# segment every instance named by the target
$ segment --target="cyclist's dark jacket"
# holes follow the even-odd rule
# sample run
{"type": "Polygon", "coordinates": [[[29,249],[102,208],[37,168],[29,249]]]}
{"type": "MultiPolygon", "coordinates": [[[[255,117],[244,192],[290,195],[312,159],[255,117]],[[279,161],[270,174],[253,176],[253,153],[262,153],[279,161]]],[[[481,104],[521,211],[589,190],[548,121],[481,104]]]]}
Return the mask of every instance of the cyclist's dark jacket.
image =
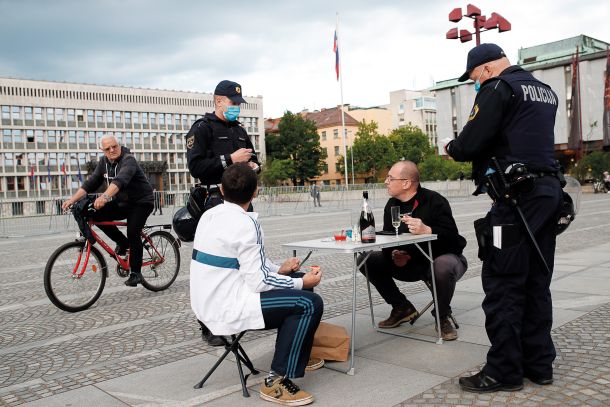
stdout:
{"type": "MultiPolygon", "coordinates": [[[[203,118],[196,121],[192,126],[186,137],[187,151],[187,162],[190,173],[194,178],[198,178],[202,184],[207,185],[220,184],[222,175],[226,167],[232,164],[230,154],[241,148],[255,149],[246,131],[238,121],[229,122],[221,120],[214,112],[204,114],[203,118]]],[[[257,156],[253,154],[250,160],[260,166],[257,156]]]]}
{"type": "Polygon", "coordinates": [[[142,169],[128,148],[121,146],[121,154],[117,160],[113,163],[108,160],[106,156],[102,157],[92,175],[83,183],[82,188],[88,193],[93,193],[103,184],[113,183],[120,189],[115,198],[118,204],[138,205],[147,204],[153,205],[154,201],[152,187],[142,169]]]}
{"type": "Polygon", "coordinates": [[[553,173],[558,170],[554,155],[554,128],[558,97],[549,86],[536,79],[532,74],[517,66],[511,66],[503,71],[500,75],[483,83],[476,99],[468,121],[458,138],[452,141],[447,147],[447,152],[457,161],[473,161],[473,179],[479,185],[489,165],[489,159],[495,155],[503,168],[515,162],[524,163],[531,172],[553,173]]]}

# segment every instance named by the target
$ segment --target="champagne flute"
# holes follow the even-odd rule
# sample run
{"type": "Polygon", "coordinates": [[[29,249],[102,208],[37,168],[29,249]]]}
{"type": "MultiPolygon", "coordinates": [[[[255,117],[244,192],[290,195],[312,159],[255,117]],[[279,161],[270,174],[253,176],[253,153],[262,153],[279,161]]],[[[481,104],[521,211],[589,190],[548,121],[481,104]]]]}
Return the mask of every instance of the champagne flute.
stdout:
{"type": "Polygon", "coordinates": [[[392,224],[395,229],[396,233],[396,238],[398,235],[398,229],[401,223],[400,208],[399,206],[392,206],[391,209],[391,220],[392,224]]]}

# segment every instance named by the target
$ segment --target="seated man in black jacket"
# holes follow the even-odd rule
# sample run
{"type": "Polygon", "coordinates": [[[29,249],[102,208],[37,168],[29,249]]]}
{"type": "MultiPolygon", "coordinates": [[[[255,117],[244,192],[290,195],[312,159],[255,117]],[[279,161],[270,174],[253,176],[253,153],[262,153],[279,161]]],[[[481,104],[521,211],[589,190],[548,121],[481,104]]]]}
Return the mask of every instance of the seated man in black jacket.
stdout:
{"type": "MultiPolygon", "coordinates": [[[[423,188],[419,185],[419,172],[417,167],[412,161],[400,161],[392,166],[385,181],[390,198],[384,208],[384,231],[394,231],[391,220],[391,206],[400,206],[400,214],[411,213],[402,217],[402,222],[399,228],[399,232],[417,234],[436,234],[438,239],[432,242],[432,249],[434,260],[434,267],[439,309],[435,312],[440,316],[441,333],[444,340],[456,340],[457,333],[450,320],[451,310],[450,304],[455,288],[456,283],[465,273],[468,264],[462,253],[467,241],[458,232],[449,203],[445,198],[436,192],[423,188]]],[[[399,290],[394,280],[409,281],[431,281],[429,261],[414,245],[391,248],[371,254],[366,263],[370,281],[377,289],[386,302],[392,306],[390,317],[379,323],[379,328],[393,328],[416,317],[418,311],[399,290]]],[[[360,271],[364,274],[364,264],[360,271]]]]}
{"type": "Polygon", "coordinates": [[[73,204],[89,193],[95,193],[103,184],[104,192],[94,201],[95,213],[91,216],[95,221],[127,220],[127,237],[114,225],[97,226],[118,245],[114,252],[118,255],[124,255],[129,248],[130,275],[125,285],[134,287],[142,281],[141,269],[143,252],[142,240],[140,234],[148,217],[152,212],[154,203],[153,190],[146,176],[129,149],[120,145],[118,139],[113,135],[106,135],[101,138],[100,147],[104,154],[93,173],[82,185],[75,194],[63,203],[62,209],[66,210],[73,204]]]}

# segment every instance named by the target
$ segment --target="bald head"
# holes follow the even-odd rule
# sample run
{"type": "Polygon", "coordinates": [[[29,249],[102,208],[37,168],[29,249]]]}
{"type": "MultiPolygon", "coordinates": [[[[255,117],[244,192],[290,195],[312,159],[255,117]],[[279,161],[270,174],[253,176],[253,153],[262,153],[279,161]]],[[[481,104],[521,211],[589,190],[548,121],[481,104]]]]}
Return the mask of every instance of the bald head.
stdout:
{"type": "Polygon", "coordinates": [[[392,167],[398,171],[399,171],[400,177],[405,179],[409,179],[415,183],[419,183],[419,172],[416,164],[411,161],[405,160],[397,162],[392,167]]]}

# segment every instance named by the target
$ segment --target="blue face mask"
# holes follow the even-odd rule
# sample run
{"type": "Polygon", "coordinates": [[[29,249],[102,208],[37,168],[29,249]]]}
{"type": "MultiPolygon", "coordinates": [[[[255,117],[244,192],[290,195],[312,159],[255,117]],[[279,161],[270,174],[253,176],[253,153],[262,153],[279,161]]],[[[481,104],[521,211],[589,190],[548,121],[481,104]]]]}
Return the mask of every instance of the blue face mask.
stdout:
{"type": "Polygon", "coordinates": [[[223,113],[226,120],[232,122],[232,121],[236,121],[240,113],[240,106],[234,106],[232,105],[227,107],[227,111],[223,113]]]}
{"type": "Polygon", "coordinates": [[[484,69],[482,69],[480,74],[476,81],[475,80],[474,86],[475,92],[479,93],[481,86],[480,79],[484,71],[484,69]]]}

